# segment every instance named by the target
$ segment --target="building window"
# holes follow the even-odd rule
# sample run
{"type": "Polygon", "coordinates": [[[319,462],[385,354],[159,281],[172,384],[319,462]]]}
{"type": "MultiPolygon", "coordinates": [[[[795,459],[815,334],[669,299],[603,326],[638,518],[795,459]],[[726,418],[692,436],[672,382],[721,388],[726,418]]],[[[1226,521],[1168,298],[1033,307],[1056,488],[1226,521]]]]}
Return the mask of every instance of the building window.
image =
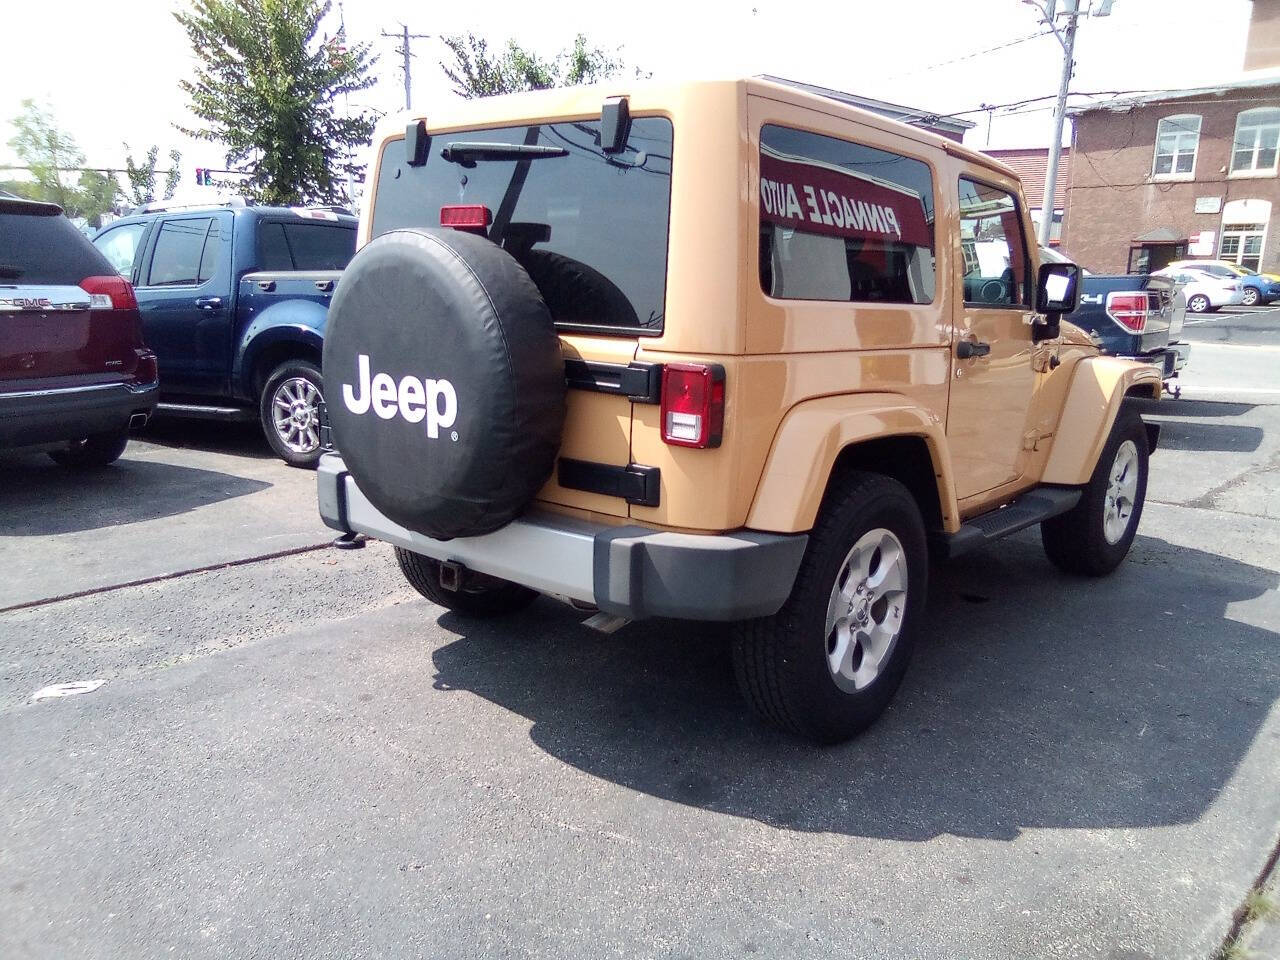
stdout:
{"type": "Polygon", "coordinates": [[[1178,115],[1160,119],[1157,127],[1155,153],[1153,164],[1153,177],[1189,178],[1193,175],[1201,125],[1201,117],[1197,115],[1178,115]]]}
{"type": "Polygon", "coordinates": [[[1259,270],[1266,224],[1235,224],[1224,228],[1220,250],[1220,259],[1228,261],[1255,271],[1259,270]]]}
{"type": "Polygon", "coordinates": [[[1277,149],[1280,138],[1280,108],[1260,108],[1242,112],[1238,115],[1230,170],[1234,174],[1251,174],[1274,175],[1277,168],[1277,149]]]}

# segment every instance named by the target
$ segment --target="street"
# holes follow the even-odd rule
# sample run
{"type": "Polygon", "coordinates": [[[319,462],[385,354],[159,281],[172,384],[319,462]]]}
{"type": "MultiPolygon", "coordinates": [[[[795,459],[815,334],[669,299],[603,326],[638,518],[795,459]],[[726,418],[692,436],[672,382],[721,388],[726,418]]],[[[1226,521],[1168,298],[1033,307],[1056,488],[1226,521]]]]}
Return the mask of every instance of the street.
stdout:
{"type": "Polygon", "coordinates": [[[1184,397],[1211,400],[1280,403],[1280,378],[1276,375],[1280,362],[1280,304],[1264,307],[1227,307],[1215,312],[1196,315],[1188,312],[1181,339],[1192,344],[1192,356],[1180,379],[1184,397]]]}
{"type": "Polygon", "coordinates": [[[1280,822],[1280,656],[1280,483],[1280,406],[1183,400],[1143,406],[1164,429],[1133,555],[1111,579],[1084,582],[1054,571],[1032,532],[932,572],[927,634],[897,701],[871,732],[838,749],[813,749],[762,726],[737,698],[722,630],[671,622],[636,623],[608,638],[580,627],[581,614],[545,599],[520,619],[475,624],[426,603],[404,583],[386,546],[334,551],[315,511],[312,475],[272,460],[252,428],[160,423],[111,470],[73,478],[40,456],[4,454],[0,685],[0,876],[7,894],[0,953],[7,957],[283,956],[715,956],[1212,958],[1276,843],[1280,822]],[[39,687],[79,678],[107,681],[89,695],[32,703],[39,687]]]}

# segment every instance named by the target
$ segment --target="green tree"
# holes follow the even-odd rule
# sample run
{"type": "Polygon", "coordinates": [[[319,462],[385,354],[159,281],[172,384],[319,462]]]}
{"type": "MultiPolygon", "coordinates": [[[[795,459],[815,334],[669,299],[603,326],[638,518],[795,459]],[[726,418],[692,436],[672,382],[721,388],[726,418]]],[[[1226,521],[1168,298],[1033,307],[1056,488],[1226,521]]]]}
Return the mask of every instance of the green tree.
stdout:
{"type": "MultiPolygon", "coordinates": [[[[141,205],[155,200],[156,179],[159,148],[154,145],[149,148],[142,163],[136,163],[128,144],[125,144],[126,156],[126,175],[129,185],[130,198],[134,204],[141,205]]],[[[163,199],[170,199],[176,191],[180,178],[181,153],[175,149],[171,149],[168,154],[170,161],[170,169],[166,172],[163,190],[163,199]]]]}
{"type": "Polygon", "coordinates": [[[358,175],[363,168],[350,159],[355,149],[370,143],[374,119],[365,115],[348,117],[338,107],[344,95],[371,87],[369,44],[355,44],[342,51],[337,43],[319,38],[320,24],[331,8],[329,0],[194,0],[190,10],[173,14],[186,33],[198,61],[193,79],[179,81],[189,98],[191,112],[206,125],[196,128],[178,127],[187,136],[225,145],[227,167],[248,176],[235,187],[254,199],[271,204],[346,201],[344,174],[358,175]]]}
{"type": "MultiPolygon", "coordinates": [[[[572,45],[559,53],[554,59],[547,60],[510,39],[498,54],[491,52],[486,41],[473,33],[445,36],[441,38],[451,55],[452,62],[441,62],[440,66],[458,95],[468,99],[499,94],[594,83],[625,74],[628,70],[618,51],[610,52],[602,48],[589,46],[585,35],[577,34],[572,45]]],[[[648,76],[643,71],[635,69],[635,77],[648,76]]]]}
{"type": "Polygon", "coordinates": [[[84,169],[85,157],[72,136],[60,130],[51,114],[30,99],[22,100],[22,112],[11,121],[16,133],[7,143],[28,170],[32,180],[21,193],[29,198],[56,203],[72,218],[83,218],[92,226],[100,225],[102,216],[112,208],[119,194],[119,185],[111,174],[84,169]]]}

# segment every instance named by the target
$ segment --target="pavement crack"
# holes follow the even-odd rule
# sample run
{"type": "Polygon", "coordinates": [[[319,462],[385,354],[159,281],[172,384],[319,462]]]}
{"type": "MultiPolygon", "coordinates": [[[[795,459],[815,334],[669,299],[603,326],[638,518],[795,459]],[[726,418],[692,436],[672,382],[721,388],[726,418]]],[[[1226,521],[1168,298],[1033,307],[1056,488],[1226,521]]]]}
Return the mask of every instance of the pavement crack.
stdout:
{"type": "Polygon", "coordinates": [[[1278,836],[1267,858],[1255,880],[1245,893],[1232,915],[1232,922],[1218,949],[1211,956],[1208,960],[1218,960],[1238,955],[1243,936],[1245,935],[1252,919],[1250,911],[1250,898],[1263,893],[1280,859],[1280,836],[1278,836]]]}
{"type": "Polygon", "coordinates": [[[228,569],[316,551],[330,547],[331,540],[317,544],[313,544],[205,565],[120,583],[91,588],[51,597],[21,602],[0,608],[0,614],[35,608],[85,597],[107,593],[139,586],[168,581],[198,574],[228,569]]]}

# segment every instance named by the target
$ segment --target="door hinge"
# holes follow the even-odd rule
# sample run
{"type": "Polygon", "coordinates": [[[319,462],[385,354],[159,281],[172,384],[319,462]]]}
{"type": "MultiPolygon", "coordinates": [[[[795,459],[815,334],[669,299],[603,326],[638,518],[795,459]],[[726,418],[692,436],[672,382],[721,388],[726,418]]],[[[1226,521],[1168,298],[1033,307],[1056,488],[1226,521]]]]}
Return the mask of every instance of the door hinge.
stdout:
{"type": "Polygon", "coordinates": [[[1025,433],[1022,439],[1022,449],[1029,452],[1037,450],[1039,441],[1046,439],[1052,436],[1052,431],[1042,431],[1033,429],[1025,433]]]}

